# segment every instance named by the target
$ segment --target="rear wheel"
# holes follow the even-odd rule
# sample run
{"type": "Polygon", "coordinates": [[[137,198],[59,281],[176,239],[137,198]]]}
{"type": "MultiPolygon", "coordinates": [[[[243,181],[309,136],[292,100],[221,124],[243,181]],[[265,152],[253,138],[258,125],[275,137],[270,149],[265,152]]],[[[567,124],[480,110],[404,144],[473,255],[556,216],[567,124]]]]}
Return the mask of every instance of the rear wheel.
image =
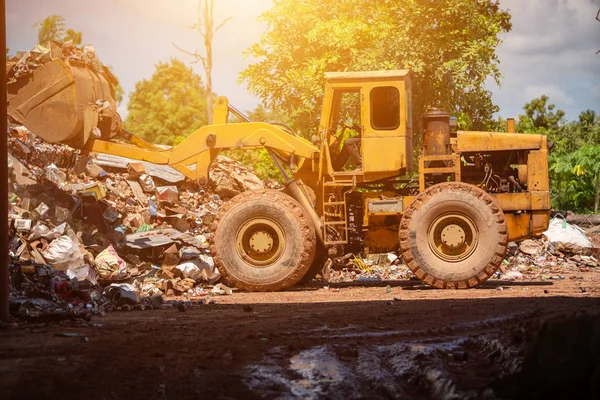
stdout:
{"type": "Polygon", "coordinates": [[[211,249],[216,264],[223,277],[238,288],[250,291],[269,291],[285,289],[299,282],[305,275],[310,267],[314,257],[316,248],[316,238],[313,225],[300,204],[284,193],[273,190],[259,190],[242,193],[226,203],[214,222],[211,238],[211,249]]]}
{"type": "Polygon", "coordinates": [[[327,252],[324,247],[321,243],[317,241],[316,253],[313,261],[308,271],[305,275],[300,282],[305,283],[309,282],[313,279],[320,273],[321,273],[325,264],[327,260],[327,252]]]}
{"type": "Polygon", "coordinates": [[[417,196],[413,202],[405,211],[401,221],[399,233],[400,246],[404,260],[417,277],[428,284],[440,288],[466,288],[478,285],[488,279],[502,263],[507,247],[507,228],[503,213],[491,196],[481,189],[469,184],[457,182],[449,182],[432,186],[417,196]]]}

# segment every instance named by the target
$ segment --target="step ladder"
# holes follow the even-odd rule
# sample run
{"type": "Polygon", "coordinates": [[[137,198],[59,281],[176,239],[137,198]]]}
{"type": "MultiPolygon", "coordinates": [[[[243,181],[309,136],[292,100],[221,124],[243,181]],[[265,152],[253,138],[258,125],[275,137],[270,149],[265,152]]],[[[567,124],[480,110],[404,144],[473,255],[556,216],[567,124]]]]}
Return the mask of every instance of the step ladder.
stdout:
{"type": "Polygon", "coordinates": [[[455,181],[461,181],[461,176],[460,172],[461,168],[461,158],[460,154],[452,153],[454,154],[442,155],[423,155],[419,157],[419,184],[421,193],[426,189],[425,185],[427,180],[426,177],[436,174],[444,174],[451,177],[455,181]],[[433,162],[443,162],[444,167],[429,167],[433,162]]]}
{"type": "Polygon", "coordinates": [[[335,180],[323,183],[323,216],[324,220],[323,227],[324,230],[323,235],[324,241],[326,246],[348,244],[348,237],[347,206],[344,195],[340,200],[340,189],[347,188],[341,192],[349,190],[356,185],[355,176],[351,179],[335,180]],[[329,227],[334,228],[340,236],[328,234],[329,227]]]}

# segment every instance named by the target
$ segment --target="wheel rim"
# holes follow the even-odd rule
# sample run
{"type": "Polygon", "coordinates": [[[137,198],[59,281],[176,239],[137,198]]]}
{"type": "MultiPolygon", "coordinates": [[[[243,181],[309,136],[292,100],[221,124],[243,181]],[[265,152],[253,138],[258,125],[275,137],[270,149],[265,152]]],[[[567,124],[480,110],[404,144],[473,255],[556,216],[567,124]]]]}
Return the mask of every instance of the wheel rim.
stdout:
{"type": "Polygon", "coordinates": [[[282,254],[285,247],[285,238],[283,230],[275,221],[267,218],[255,218],[246,222],[241,226],[236,235],[236,248],[239,256],[252,266],[259,268],[267,267],[278,261],[282,254]]]}
{"type": "Polygon", "coordinates": [[[448,262],[459,262],[464,260],[473,254],[477,246],[479,234],[473,221],[467,216],[460,213],[452,212],[437,217],[430,225],[428,231],[428,240],[430,248],[438,258],[448,262]]]}

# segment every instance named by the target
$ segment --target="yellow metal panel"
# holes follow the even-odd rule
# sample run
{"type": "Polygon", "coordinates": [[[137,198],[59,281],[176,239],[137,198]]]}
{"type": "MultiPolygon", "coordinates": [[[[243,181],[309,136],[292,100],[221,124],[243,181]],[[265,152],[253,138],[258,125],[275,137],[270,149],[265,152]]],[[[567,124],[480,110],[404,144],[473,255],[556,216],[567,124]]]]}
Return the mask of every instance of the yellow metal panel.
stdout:
{"type": "Polygon", "coordinates": [[[406,109],[407,104],[405,84],[401,81],[392,81],[388,82],[373,82],[363,84],[361,90],[362,97],[361,112],[361,121],[363,128],[363,137],[405,137],[406,135],[407,114],[406,109]],[[371,126],[371,105],[370,100],[371,92],[374,88],[390,86],[396,88],[399,94],[400,118],[400,124],[397,129],[389,130],[377,130],[371,126]]]}
{"type": "Polygon", "coordinates": [[[371,82],[375,80],[391,80],[391,81],[404,79],[408,76],[410,76],[411,71],[407,69],[402,70],[392,70],[370,71],[340,72],[325,72],[326,79],[330,82],[338,82],[349,83],[359,81],[364,81],[371,82]]]}
{"type": "Polygon", "coordinates": [[[539,236],[548,229],[550,217],[550,210],[546,211],[532,211],[532,228],[534,236],[539,236]]]}
{"type": "MultiPolygon", "coordinates": [[[[527,169],[528,179],[527,183],[530,191],[549,191],[548,161],[547,156],[547,150],[529,152],[527,163],[528,167],[527,169]]],[[[548,199],[548,209],[549,207],[549,197],[548,199]]]]}
{"type": "Polygon", "coordinates": [[[384,253],[397,251],[399,246],[398,231],[398,225],[393,226],[370,229],[365,233],[364,245],[368,253],[384,253]]]}
{"type": "Polygon", "coordinates": [[[531,210],[550,210],[550,191],[543,191],[541,192],[531,192],[531,210]]]}
{"type": "Polygon", "coordinates": [[[218,125],[222,125],[227,124],[228,120],[229,113],[228,106],[228,98],[222,96],[217,99],[213,112],[212,124],[218,125]]]}
{"type": "Polygon", "coordinates": [[[497,202],[500,208],[506,211],[537,210],[550,210],[550,205],[549,192],[534,192],[530,193],[525,192],[521,193],[503,193],[491,194],[497,202]]]}
{"type": "Polygon", "coordinates": [[[541,149],[545,143],[545,139],[542,135],[532,134],[516,134],[489,132],[459,131],[457,136],[458,152],[480,152],[510,150],[525,150],[529,149],[534,150],[541,149]]]}
{"type": "Polygon", "coordinates": [[[500,193],[491,195],[494,197],[498,205],[502,210],[509,211],[514,211],[529,210],[531,206],[531,197],[529,193],[500,193]]]}
{"type": "Polygon", "coordinates": [[[388,171],[397,171],[402,168],[406,168],[405,159],[405,137],[364,137],[362,140],[363,168],[363,172],[367,173],[371,172],[388,171]]]}
{"type": "Polygon", "coordinates": [[[514,214],[506,213],[505,218],[508,229],[508,240],[513,241],[527,238],[530,234],[530,227],[531,217],[529,213],[514,214]]]}

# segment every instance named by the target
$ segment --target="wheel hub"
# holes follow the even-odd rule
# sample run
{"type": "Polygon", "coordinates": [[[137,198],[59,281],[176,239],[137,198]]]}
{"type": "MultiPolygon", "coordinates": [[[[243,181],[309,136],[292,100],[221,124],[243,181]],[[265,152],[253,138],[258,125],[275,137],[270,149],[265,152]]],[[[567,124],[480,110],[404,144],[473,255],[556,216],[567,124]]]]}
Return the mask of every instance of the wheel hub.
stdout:
{"type": "Polygon", "coordinates": [[[273,247],[273,238],[268,232],[263,230],[256,231],[250,238],[249,243],[252,250],[259,254],[265,254],[269,252],[273,247]]]}
{"type": "Polygon", "coordinates": [[[465,233],[463,229],[459,225],[455,224],[450,224],[443,228],[441,240],[443,245],[450,248],[456,248],[460,246],[464,243],[465,233]]]}
{"type": "Polygon", "coordinates": [[[248,220],[241,226],[236,235],[236,249],[239,256],[252,266],[259,268],[263,268],[268,267],[278,261],[282,255],[286,245],[285,236],[283,230],[279,224],[269,218],[258,217],[248,220]]]}
{"type": "Polygon", "coordinates": [[[459,262],[464,260],[471,256],[476,248],[478,243],[479,234],[473,221],[466,215],[456,212],[452,212],[439,216],[433,220],[428,229],[428,238],[429,246],[437,257],[447,262],[459,262]]]}

